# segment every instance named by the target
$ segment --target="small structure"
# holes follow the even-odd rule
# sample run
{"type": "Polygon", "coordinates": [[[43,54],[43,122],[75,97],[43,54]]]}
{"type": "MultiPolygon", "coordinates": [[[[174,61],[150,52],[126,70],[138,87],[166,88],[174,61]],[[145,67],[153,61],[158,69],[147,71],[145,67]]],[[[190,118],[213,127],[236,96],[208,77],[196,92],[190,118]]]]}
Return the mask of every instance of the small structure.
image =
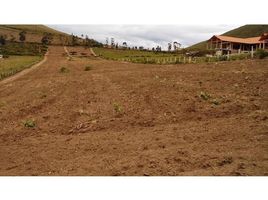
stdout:
{"type": "Polygon", "coordinates": [[[256,37],[244,38],[240,38],[227,36],[217,35],[212,36],[207,42],[207,49],[214,50],[216,50],[216,54],[219,55],[225,54],[242,53],[249,53],[250,51],[254,51],[258,49],[268,49],[268,33],[265,33],[260,36],[256,37]]]}

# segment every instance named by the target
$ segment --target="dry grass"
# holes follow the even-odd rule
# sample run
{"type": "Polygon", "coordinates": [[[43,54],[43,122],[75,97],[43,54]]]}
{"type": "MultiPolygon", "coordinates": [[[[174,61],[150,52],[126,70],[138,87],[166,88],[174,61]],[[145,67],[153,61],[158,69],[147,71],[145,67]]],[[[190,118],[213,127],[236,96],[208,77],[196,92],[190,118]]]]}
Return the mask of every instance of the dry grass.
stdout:
{"type": "Polygon", "coordinates": [[[9,58],[1,59],[0,60],[0,80],[1,80],[9,76],[14,75],[14,74],[32,66],[34,64],[38,62],[43,58],[39,56],[10,56],[9,58]]]}

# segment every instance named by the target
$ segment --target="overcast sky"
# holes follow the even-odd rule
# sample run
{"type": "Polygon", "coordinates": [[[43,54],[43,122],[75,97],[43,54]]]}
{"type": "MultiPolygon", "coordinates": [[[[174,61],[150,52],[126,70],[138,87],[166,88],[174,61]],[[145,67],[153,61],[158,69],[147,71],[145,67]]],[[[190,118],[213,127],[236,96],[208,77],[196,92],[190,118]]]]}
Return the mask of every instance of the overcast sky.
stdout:
{"type": "Polygon", "coordinates": [[[232,29],[241,26],[239,25],[206,25],[202,26],[198,25],[136,25],[47,25],[53,28],[67,33],[72,33],[80,36],[81,34],[86,35],[100,42],[104,43],[107,37],[111,38],[112,36],[120,45],[124,42],[127,42],[128,46],[143,46],[147,48],[155,47],[158,45],[162,46],[163,49],[167,49],[168,42],[176,41],[182,44],[183,48],[204,40],[208,39],[213,35],[217,34],[221,34],[232,29]]]}

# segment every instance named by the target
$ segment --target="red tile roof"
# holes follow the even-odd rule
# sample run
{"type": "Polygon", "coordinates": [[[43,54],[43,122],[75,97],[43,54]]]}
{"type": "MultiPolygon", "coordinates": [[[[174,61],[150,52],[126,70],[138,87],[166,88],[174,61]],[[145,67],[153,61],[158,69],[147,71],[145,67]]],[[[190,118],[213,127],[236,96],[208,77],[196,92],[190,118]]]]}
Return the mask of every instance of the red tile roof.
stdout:
{"type": "Polygon", "coordinates": [[[245,38],[241,38],[226,36],[218,35],[214,35],[210,40],[217,38],[218,39],[222,41],[237,43],[252,44],[258,44],[262,42],[260,42],[261,36],[255,37],[245,38]]]}

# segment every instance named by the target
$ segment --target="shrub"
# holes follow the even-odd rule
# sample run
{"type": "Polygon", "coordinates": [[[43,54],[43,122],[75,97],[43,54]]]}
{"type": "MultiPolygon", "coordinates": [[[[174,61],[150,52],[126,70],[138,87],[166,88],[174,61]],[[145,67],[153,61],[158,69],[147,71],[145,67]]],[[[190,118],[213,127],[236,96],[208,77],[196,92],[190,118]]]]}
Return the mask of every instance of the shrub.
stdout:
{"type": "Polygon", "coordinates": [[[61,73],[68,73],[69,71],[70,70],[65,67],[61,67],[60,70],[61,73]]]}
{"type": "Polygon", "coordinates": [[[219,56],[218,59],[220,61],[227,61],[228,59],[229,58],[225,55],[221,55],[223,56],[219,56]]]}
{"type": "Polygon", "coordinates": [[[204,100],[208,100],[210,97],[210,95],[205,92],[201,92],[200,95],[200,97],[204,100]]]}
{"type": "Polygon", "coordinates": [[[35,121],[31,119],[29,119],[23,122],[23,123],[25,127],[27,127],[32,128],[36,126],[35,121]]]}
{"type": "Polygon", "coordinates": [[[19,34],[19,39],[22,43],[23,42],[26,40],[26,32],[25,31],[21,31],[19,34]]]}
{"type": "Polygon", "coordinates": [[[220,105],[220,102],[216,99],[214,99],[210,102],[215,105],[220,105]]]}
{"type": "Polygon", "coordinates": [[[85,66],[85,67],[84,71],[88,71],[92,70],[92,67],[89,65],[85,66]]]}
{"type": "Polygon", "coordinates": [[[268,52],[262,49],[258,49],[255,53],[255,55],[254,53],[255,57],[259,58],[260,59],[264,59],[262,58],[268,57],[268,52]]]}
{"type": "Polygon", "coordinates": [[[121,114],[123,111],[123,109],[120,104],[116,103],[114,103],[113,106],[114,110],[117,114],[121,114]]]}
{"type": "Polygon", "coordinates": [[[238,54],[230,55],[230,60],[241,60],[246,59],[250,57],[250,54],[246,53],[242,54],[238,54]]]}

